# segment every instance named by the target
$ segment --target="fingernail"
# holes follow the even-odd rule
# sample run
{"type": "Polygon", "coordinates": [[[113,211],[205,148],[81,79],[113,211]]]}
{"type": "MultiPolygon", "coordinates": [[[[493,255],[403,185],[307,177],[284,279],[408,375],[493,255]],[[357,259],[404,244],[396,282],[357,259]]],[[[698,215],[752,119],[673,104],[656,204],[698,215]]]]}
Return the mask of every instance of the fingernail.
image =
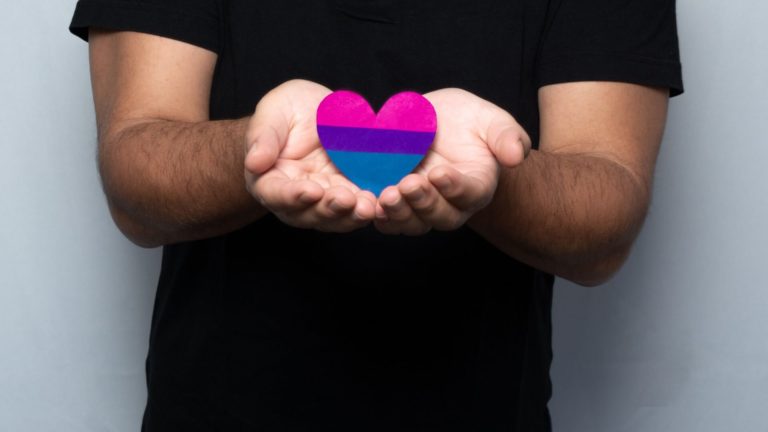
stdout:
{"type": "Polygon", "coordinates": [[[436,179],[439,187],[445,189],[450,187],[454,184],[453,183],[451,179],[447,174],[444,174],[436,179]]]}
{"type": "Polygon", "coordinates": [[[409,194],[412,200],[414,201],[418,201],[422,200],[425,196],[424,190],[420,187],[413,191],[409,194]]]}
{"type": "Polygon", "coordinates": [[[302,192],[298,195],[297,199],[299,202],[304,203],[310,203],[314,201],[306,192],[302,192]]]}
{"type": "Polygon", "coordinates": [[[296,199],[300,202],[305,202],[307,197],[305,192],[300,192],[296,199]]]}
{"type": "Polygon", "coordinates": [[[400,197],[399,195],[395,195],[384,201],[382,202],[387,206],[394,207],[400,203],[400,197]]]}
{"type": "Polygon", "coordinates": [[[343,207],[338,204],[335,200],[336,199],[332,199],[329,203],[328,205],[330,209],[334,212],[339,212],[343,210],[343,207]]]}

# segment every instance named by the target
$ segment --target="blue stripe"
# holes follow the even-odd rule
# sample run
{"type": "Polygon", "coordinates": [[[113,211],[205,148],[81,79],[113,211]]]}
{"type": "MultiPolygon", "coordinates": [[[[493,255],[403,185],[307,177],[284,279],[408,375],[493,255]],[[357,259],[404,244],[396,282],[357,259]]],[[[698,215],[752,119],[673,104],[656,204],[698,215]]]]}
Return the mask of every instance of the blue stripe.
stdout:
{"type": "Polygon", "coordinates": [[[388,153],[359,152],[337,151],[329,150],[327,152],[334,163],[345,176],[362,189],[368,190],[378,196],[385,187],[397,184],[404,177],[413,171],[422,159],[424,155],[388,153]]]}

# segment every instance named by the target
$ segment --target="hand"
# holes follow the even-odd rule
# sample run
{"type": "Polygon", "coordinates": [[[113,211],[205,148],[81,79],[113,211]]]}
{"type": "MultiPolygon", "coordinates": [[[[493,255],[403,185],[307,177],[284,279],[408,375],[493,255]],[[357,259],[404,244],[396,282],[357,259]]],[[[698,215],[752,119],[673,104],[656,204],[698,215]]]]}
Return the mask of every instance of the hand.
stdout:
{"type": "Polygon", "coordinates": [[[469,217],[490,203],[495,193],[501,166],[513,167],[522,162],[530,150],[530,138],[510,114],[495,105],[468,92],[458,89],[443,89],[423,95],[434,105],[438,119],[438,129],[432,147],[416,170],[401,180],[398,185],[385,188],[380,195],[376,209],[375,225],[380,232],[392,234],[420,235],[434,228],[440,230],[453,230],[463,225],[469,217]]]}
{"type": "Polygon", "coordinates": [[[245,175],[247,188],[260,204],[285,223],[296,227],[317,229],[322,231],[345,232],[364,226],[374,218],[376,197],[368,191],[362,191],[342,175],[332,163],[320,143],[316,128],[316,110],[322,99],[332,91],[325,87],[308,81],[291,80],[275,88],[262,98],[249,122],[246,138],[245,175]]]}

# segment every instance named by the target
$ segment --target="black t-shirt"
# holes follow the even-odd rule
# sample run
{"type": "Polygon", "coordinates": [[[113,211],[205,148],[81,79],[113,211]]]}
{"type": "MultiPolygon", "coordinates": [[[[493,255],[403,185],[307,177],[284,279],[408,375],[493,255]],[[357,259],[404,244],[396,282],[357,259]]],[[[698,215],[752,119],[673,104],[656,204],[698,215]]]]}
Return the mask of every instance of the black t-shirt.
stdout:
{"type": "MultiPolygon", "coordinates": [[[[269,216],[227,235],[164,247],[147,360],[148,400],[144,420],[144,431],[315,431],[324,430],[385,431],[408,430],[537,432],[549,430],[552,276],[523,265],[500,252],[468,228],[416,237],[382,236],[371,228],[344,235],[294,229],[269,216]]],[[[268,1],[226,0],[80,0],[70,30],[85,39],[89,26],[145,32],[186,41],[218,53],[210,104],[211,119],[237,118],[250,114],[263,93],[290,78],[305,78],[333,88],[358,90],[377,108],[392,94],[407,89],[424,92],[446,87],[461,87],[508,110],[538,142],[537,88],[552,83],[588,80],[622,81],[666,87],[677,95],[682,89],[673,0],[411,0],[290,0],[268,1]]]]}

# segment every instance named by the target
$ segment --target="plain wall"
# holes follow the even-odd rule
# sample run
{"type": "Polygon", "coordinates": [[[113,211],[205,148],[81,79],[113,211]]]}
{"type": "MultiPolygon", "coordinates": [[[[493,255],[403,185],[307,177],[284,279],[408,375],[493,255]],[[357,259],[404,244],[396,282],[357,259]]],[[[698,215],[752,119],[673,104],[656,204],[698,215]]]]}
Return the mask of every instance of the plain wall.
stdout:
{"type": "MultiPolygon", "coordinates": [[[[768,431],[768,286],[763,272],[768,251],[767,148],[768,122],[768,31],[764,25],[768,4],[756,0],[726,3],[709,0],[680,0],[677,5],[687,94],[672,101],[669,123],[657,170],[654,202],[647,223],[626,266],[607,286],[586,289],[557,281],[554,312],[554,397],[550,405],[556,432],[768,431]]],[[[75,1],[55,2],[33,0],[7,3],[0,15],[2,67],[0,71],[0,324],[0,431],[138,431],[146,395],[143,364],[160,255],[159,250],[143,250],[126,241],[112,224],[100,187],[95,165],[95,129],[88,76],[87,45],[65,32],[75,1]]]]}
{"type": "Polygon", "coordinates": [[[559,280],[556,286],[554,313],[554,397],[550,406],[556,431],[612,432],[677,432],[768,431],[768,283],[765,274],[768,257],[768,29],[768,3],[757,1],[678,0],[678,19],[686,93],[672,101],[668,125],[657,167],[653,203],[643,231],[628,262],[614,280],[599,288],[585,289],[559,280]]]}
{"type": "Polygon", "coordinates": [[[125,240],[112,224],[101,189],[95,163],[96,133],[88,70],[87,45],[66,32],[75,1],[30,0],[4,3],[0,19],[0,62],[0,236],[0,432],[31,432],[138,431],[146,395],[143,362],[146,354],[152,303],[159,268],[160,250],[142,250],[125,240]]]}

